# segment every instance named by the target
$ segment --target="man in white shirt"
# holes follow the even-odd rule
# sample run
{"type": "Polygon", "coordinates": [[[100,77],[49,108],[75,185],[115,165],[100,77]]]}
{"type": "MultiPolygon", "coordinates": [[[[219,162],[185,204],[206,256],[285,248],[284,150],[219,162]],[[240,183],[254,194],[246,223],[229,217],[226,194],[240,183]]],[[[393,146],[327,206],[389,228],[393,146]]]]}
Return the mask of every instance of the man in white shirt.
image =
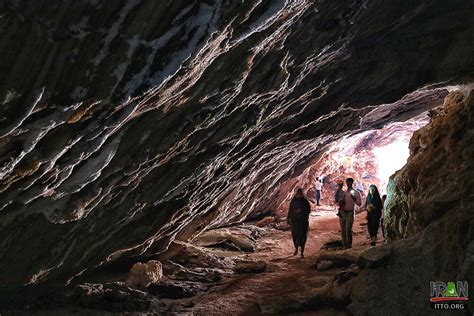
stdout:
{"type": "Polygon", "coordinates": [[[320,206],[321,193],[323,182],[322,184],[322,179],[319,177],[318,176],[316,183],[315,188],[316,186],[316,198],[317,206],[320,206]]]}
{"type": "Polygon", "coordinates": [[[344,248],[352,248],[352,229],[354,218],[354,211],[356,205],[361,206],[361,197],[359,192],[353,188],[354,179],[348,177],[346,180],[347,189],[344,193],[343,211],[340,217],[340,223],[342,236],[342,240],[344,248]]]}

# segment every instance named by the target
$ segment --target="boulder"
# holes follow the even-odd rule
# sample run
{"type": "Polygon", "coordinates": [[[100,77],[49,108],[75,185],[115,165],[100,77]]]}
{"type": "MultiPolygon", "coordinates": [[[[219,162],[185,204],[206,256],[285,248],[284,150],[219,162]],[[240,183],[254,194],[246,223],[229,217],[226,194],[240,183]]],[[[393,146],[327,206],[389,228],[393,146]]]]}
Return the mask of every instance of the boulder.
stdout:
{"type": "Polygon", "coordinates": [[[357,276],[359,272],[357,268],[353,268],[348,270],[342,271],[335,276],[332,281],[325,286],[323,290],[322,297],[324,297],[324,300],[340,306],[346,306],[350,303],[351,299],[351,291],[353,280],[357,276]]]}
{"type": "Polygon", "coordinates": [[[196,245],[204,247],[219,248],[243,252],[254,252],[256,239],[260,236],[260,231],[259,227],[247,225],[248,226],[241,226],[237,227],[213,229],[202,233],[193,239],[193,241],[196,245]]]}
{"type": "Polygon", "coordinates": [[[161,262],[154,260],[152,260],[145,263],[135,263],[132,267],[129,273],[128,277],[126,281],[126,285],[130,287],[145,288],[151,284],[158,283],[161,279],[163,275],[161,262]]]}
{"type": "Polygon", "coordinates": [[[205,282],[209,283],[221,281],[222,279],[222,275],[229,273],[228,270],[226,270],[215,268],[190,267],[186,267],[176,263],[169,261],[163,265],[163,269],[167,277],[174,280],[182,280],[198,282],[205,282]]]}
{"type": "Polygon", "coordinates": [[[353,278],[359,274],[359,269],[358,271],[357,267],[352,267],[351,269],[343,271],[339,273],[334,277],[334,281],[338,284],[341,285],[349,281],[353,278]]]}
{"type": "Polygon", "coordinates": [[[211,268],[226,269],[230,269],[232,265],[231,261],[225,258],[219,257],[212,253],[207,248],[194,245],[187,243],[174,241],[172,244],[173,246],[173,250],[164,256],[161,256],[160,258],[162,262],[170,262],[179,264],[188,267],[211,268]]]}

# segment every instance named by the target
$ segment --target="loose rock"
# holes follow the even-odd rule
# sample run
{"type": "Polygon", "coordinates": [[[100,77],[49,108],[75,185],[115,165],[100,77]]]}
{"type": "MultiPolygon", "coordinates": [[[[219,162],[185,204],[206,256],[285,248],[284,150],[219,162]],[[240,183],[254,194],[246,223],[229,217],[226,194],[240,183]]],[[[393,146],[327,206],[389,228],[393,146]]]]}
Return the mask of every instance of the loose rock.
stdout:
{"type": "Polygon", "coordinates": [[[259,237],[260,229],[255,226],[241,226],[238,227],[215,229],[204,232],[197,236],[193,241],[196,245],[204,247],[221,248],[229,250],[233,250],[243,252],[254,252],[255,248],[255,239],[259,237]]]}
{"type": "Polygon", "coordinates": [[[135,263],[130,270],[126,285],[130,287],[145,288],[149,285],[153,283],[158,283],[162,277],[163,274],[162,269],[162,264],[158,261],[152,260],[145,263],[135,263]]]}
{"type": "Polygon", "coordinates": [[[209,282],[207,283],[217,282],[222,280],[222,275],[228,273],[227,270],[220,269],[216,268],[201,268],[197,267],[191,268],[185,267],[176,263],[172,262],[167,262],[163,267],[167,277],[176,280],[182,280],[200,282],[209,282]]]}

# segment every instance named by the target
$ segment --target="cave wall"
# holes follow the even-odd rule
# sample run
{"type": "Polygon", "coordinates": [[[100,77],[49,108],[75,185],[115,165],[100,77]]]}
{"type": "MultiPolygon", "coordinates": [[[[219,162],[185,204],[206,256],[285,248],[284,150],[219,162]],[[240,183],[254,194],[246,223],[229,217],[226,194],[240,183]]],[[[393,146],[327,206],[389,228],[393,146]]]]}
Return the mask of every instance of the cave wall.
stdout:
{"type": "MultiPolygon", "coordinates": [[[[385,214],[388,237],[393,240],[409,237],[421,231],[440,218],[448,216],[460,221],[464,218],[466,227],[474,227],[470,206],[473,202],[472,189],[474,182],[474,124],[473,116],[474,112],[474,101],[472,97],[472,92],[463,92],[456,91],[450,93],[446,98],[443,105],[431,111],[431,120],[428,125],[416,131],[410,141],[410,156],[405,166],[390,178],[389,189],[385,214]]],[[[474,236],[467,234],[465,238],[473,240],[474,236]]]]}
{"type": "MultiPolygon", "coordinates": [[[[371,116],[379,105],[392,103],[427,84],[442,83],[470,72],[474,67],[472,52],[472,12],[467,1],[343,1],[139,1],[17,1],[0,2],[0,99],[2,103],[0,122],[0,285],[9,286],[46,282],[70,283],[96,269],[113,264],[125,264],[161,253],[174,238],[185,239],[204,229],[240,221],[249,213],[266,205],[280,182],[299,174],[324,146],[347,131],[361,128],[362,118],[371,116]]],[[[407,115],[402,109],[379,117],[396,120],[407,115]]]]}
{"type": "MultiPolygon", "coordinates": [[[[474,107],[473,100],[474,92],[464,91],[452,91],[445,99],[444,106],[431,111],[432,121],[413,135],[410,146],[411,154],[405,167],[395,174],[391,179],[384,220],[389,242],[376,248],[372,253],[377,255],[378,264],[359,269],[349,281],[333,282],[328,291],[340,304],[347,305],[348,310],[357,315],[377,314],[408,315],[431,315],[435,312],[441,315],[453,315],[453,310],[433,310],[430,304],[430,281],[467,281],[470,287],[474,282],[474,205],[473,191],[474,171],[473,165],[474,149],[474,107]]],[[[474,304],[470,299],[464,311],[456,311],[460,314],[473,314],[474,304]]]]}

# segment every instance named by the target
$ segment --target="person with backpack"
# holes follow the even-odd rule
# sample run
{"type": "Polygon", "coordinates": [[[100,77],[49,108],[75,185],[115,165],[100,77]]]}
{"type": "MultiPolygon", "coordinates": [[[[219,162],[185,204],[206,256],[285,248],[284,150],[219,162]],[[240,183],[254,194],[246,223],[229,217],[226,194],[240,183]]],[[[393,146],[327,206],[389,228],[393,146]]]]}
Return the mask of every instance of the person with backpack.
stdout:
{"type": "Polygon", "coordinates": [[[344,197],[342,210],[340,218],[340,224],[341,228],[342,240],[344,248],[352,248],[352,230],[354,219],[354,213],[356,205],[359,206],[361,205],[361,196],[359,192],[353,188],[354,178],[347,178],[346,181],[347,189],[344,193],[344,197]]]}

